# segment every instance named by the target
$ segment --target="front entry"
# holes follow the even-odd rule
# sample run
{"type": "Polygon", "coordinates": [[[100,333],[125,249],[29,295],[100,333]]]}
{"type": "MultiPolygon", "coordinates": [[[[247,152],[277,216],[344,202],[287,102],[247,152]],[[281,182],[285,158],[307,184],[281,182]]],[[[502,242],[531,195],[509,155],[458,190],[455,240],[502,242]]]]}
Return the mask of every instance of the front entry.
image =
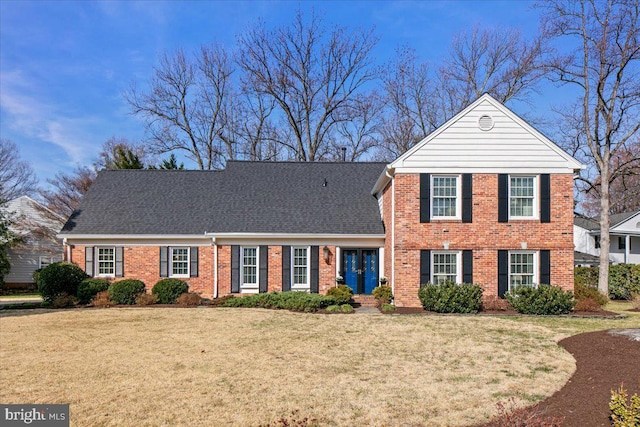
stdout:
{"type": "Polygon", "coordinates": [[[342,274],[346,284],[353,290],[354,294],[371,294],[373,290],[378,284],[378,249],[342,249],[342,274]]]}

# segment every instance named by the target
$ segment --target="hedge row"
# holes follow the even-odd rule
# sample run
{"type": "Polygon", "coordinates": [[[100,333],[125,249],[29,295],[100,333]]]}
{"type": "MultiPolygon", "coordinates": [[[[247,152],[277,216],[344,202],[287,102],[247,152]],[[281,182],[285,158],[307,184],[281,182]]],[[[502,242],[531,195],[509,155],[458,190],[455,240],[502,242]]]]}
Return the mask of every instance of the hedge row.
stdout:
{"type": "MultiPolygon", "coordinates": [[[[609,298],[614,299],[629,299],[632,293],[640,293],[640,264],[618,264],[609,266],[609,298]]],[[[574,271],[574,285],[584,285],[593,287],[597,287],[598,283],[599,267],[576,267],[574,271]]]]}
{"type": "Polygon", "coordinates": [[[314,312],[332,305],[337,305],[336,299],[331,296],[312,293],[293,291],[281,293],[276,292],[255,294],[238,298],[232,298],[228,299],[220,305],[227,307],[245,307],[256,308],[285,309],[293,311],[306,312],[314,312]]]}

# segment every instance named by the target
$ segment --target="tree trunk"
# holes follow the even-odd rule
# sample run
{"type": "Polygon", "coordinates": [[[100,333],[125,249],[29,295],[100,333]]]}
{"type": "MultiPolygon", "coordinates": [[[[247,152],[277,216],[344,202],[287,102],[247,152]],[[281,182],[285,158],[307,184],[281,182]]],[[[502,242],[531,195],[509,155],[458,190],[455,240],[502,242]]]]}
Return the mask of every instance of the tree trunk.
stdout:
{"type": "Polygon", "coordinates": [[[610,217],[609,210],[610,206],[609,189],[609,173],[608,164],[605,163],[605,166],[601,172],[601,196],[600,200],[601,204],[600,225],[601,236],[600,237],[600,263],[599,270],[598,291],[608,297],[609,256],[610,252],[610,235],[609,231],[610,225],[610,217]]]}

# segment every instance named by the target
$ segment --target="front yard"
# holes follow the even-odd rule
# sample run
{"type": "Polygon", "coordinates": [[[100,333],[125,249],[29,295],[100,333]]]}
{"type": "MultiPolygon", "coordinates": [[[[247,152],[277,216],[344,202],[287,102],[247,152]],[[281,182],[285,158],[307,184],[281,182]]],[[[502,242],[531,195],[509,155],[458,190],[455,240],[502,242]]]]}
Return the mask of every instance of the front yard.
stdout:
{"type": "Polygon", "coordinates": [[[298,410],[296,418],[316,418],[319,425],[467,425],[488,420],[496,411],[496,403],[514,397],[522,406],[535,403],[562,387],[575,369],[573,357],[555,344],[558,339],[583,331],[640,326],[640,316],[632,315],[627,319],[574,319],[521,317],[324,315],[255,309],[215,309],[131,308],[56,311],[42,310],[0,312],[0,401],[4,403],[71,403],[71,425],[224,425],[255,426],[269,423],[298,410]]]}

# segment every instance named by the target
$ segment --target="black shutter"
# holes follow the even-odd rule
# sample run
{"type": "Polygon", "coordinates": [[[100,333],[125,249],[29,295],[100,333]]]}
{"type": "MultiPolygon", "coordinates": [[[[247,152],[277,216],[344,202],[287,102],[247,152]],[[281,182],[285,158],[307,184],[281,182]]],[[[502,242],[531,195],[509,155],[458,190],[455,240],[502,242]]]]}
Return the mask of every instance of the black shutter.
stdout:
{"type": "Polygon", "coordinates": [[[508,222],[509,208],[509,193],[508,195],[509,187],[508,185],[509,177],[507,174],[498,174],[498,222],[508,222]]]}
{"type": "Polygon", "coordinates": [[[509,254],[507,250],[498,250],[498,296],[502,298],[508,290],[509,274],[509,254]]]}
{"type": "Polygon", "coordinates": [[[539,273],[540,277],[539,280],[539,284],[551,285],[550,274],[550,250],[540,250],[540,269],[539,273]]]}
{"type": "Polygon", "coordinates": [[[310,279],[310,293],[319,293],[319,246],[311,246],[311,261],[310,266],[311,264],[310,279]]]}
{"type": "Polygon", "coordinates": [[[231,293],[240,293],[240,246],[236,245],[231,245],[231,275],[230,273],[231,280],[231,293]]]}
{"type": "Polygon", "coordinates": [[[268,292],[268,246],[264,245],[259,247],[259,292],[263,293],[268,292]]]}
{"type": "Polygon", "coordinates": [[[462,262],[463,282],[471,284],[473,283],[473,254],[472,250],[462,250],[462,262]]]}
{"type": "Polygon", "coordinates": [[[282,291],[291,291],[291,246],[282,246],[282,291]]]}
{"type": "Polygon", "coordinates": [[[85,273],[90,276],[93,277],[95,272],[94,269],[94,247],[85,247],[85,273]]]}
{"type": "Polygon", "coordinates": [[[123,252],[123,247],[116,247],[115,250],[115,276],[118,277],[122,277],[124,276],[123,265],[123,257],[124,259],[123,252]]]}
{"type": "Polygon", "coordinates": [[[472,223],[473,202],[472,197],[473,190],[472,187],[472,174],[462,174],[462,223],[472,223]]]}
{"type": "Polygon", "coordinates": [[[430,174],[422,173],[420,175],[420,223],[430,223],[430,184],[431,186],[430,178],[430,174]]]}
{"type": "Polygon", "coordinates": [[[169,249],[170,248],[162,246],[164,247],[160,247],[160,252],[159,256],[160,260],[159,262],[160,268],[160,277],[168,277],[168,267],[169,249]]]}
{"type": "Polygon", "coordinates": [[[420,250],[420,285],[422,285],[430,282],[431,278],[430,270],[431,262],[431,250],[420,250]]]}
{"type": "Polygon", "coordinates": [[[190,250],[190,277],[198,277],[198,256],[199,252],[198,247],[191,247],[190,250]]]}
{"type": "Polygon", "coordinates": [[[540,174],[540,217],[541,223],[551,223],[551,218],[550,205],[551,201],[550,174],[540,174]]]}

